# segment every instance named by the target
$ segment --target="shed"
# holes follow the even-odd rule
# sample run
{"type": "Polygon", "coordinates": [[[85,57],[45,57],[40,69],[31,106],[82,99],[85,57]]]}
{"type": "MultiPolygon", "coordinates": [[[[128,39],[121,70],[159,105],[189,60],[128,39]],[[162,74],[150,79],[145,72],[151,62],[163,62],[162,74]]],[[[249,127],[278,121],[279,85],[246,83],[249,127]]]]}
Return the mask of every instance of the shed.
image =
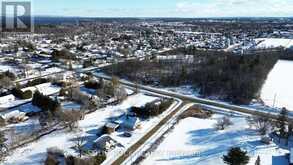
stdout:
{"type": "Polygon", "coordinates": [[[107,133],[109,134],[114,133],[119,126],[119,124],[114,122],[108,122],[110,123],[106,123],[105,128],[107,133]]]}

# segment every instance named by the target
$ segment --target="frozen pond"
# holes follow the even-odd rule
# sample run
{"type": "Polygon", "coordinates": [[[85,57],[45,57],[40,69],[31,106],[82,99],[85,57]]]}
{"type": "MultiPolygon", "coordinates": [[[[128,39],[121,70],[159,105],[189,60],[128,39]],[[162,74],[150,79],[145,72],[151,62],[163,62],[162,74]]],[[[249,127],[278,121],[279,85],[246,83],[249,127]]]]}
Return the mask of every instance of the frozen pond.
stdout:
{"type": "Polygon", "coordinates": [[[280,108],[285,107],[290,110],[293,111],[293,74],[290,72],[293,72],[293,61],[291,61],[279,60],[269,75],[265,83],[261,92],[261,97],[266,104],[270,106],[275,106],[280,108]]]}

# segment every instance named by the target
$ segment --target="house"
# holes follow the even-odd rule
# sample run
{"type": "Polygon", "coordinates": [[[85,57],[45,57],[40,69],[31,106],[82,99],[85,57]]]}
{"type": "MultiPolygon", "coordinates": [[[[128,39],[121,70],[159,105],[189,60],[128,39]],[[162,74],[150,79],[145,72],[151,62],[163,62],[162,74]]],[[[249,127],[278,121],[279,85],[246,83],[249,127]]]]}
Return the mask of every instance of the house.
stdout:
{"type": "Polygon", "coordinates": [[[7,122],[12,123],[17,123],[25,121],[29,119],[28,115],[27,117],[26,114],[26,113],[18,111],[18,110],[14,111],[13,111],[6,114],[1,117],[4,118],[7,122]]]}
{"type": "Polygon", "coordinates": [[[120,127],[131,130],[134,130],[140,127],[140,121],[138,117],[126,114],[127,115],[124,115],[116,122],[119,123],[120,127]]]}
{"type": "Polygon", "coordinates": [[[14,95],[10,94],[11,95],[5,95],[7,96],[0,97],[0,104],[5,104],[15,100],[16,99],[14,95]]]}
{"type": "Polygon", "coordinates": [[[121,145],[120,143],[115,140],[109,135],[105,134],[94,141],[94,144],[97,149],[101,151],[106,151],[106,152],[116,147],[117,146],[121,145]]]}
{"type": "Polygon", "coordinates": [[[119,126],[119,124],[114,122],[108,122],[110,123],[106,123],[105,128],[106,133],[110,134],[115,132],[119,126]]]}
{"type": "Polygon", "coordinates": [[[268,136],[264,136],[261,138],[261,142],[265,144],[269,144],[268,145],[271,143],[272,139],[268,136]]]}

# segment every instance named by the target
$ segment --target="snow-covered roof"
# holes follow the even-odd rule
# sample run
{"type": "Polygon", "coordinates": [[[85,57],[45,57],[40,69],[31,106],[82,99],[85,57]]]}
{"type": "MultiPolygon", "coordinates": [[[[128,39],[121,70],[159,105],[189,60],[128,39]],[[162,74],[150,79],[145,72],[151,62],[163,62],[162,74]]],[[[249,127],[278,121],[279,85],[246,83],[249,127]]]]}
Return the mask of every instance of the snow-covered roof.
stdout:
{"type": "Polygon", "coordinates": [[[108,124],[107,122],[105,126],[108,128],[112,128],[115,129],[119,127],[119,124],[117,123],[109,122],[108,124]]]}
{"type": "Polygon", "coordinates": [[[3,114],[3,118],[7,120],[8,119],[12,118],[13,117],[25,117],[26,114],[23,112],[18,111],[20,110],[14,110],[16,111],[12,111],[4,115],[3,114]]]}
{"type": "Polygon", "coordinates": [[[6,96],[0,97],[0,104],[4,104],[10,102],[10,101],[14,101],[15,100],[15,96],[11,94],[6,96]]]}
{"type": "Polygon", "coordinates": [[[125,127],[133,129],[138,125],[140,121],[139,118],[125,115],[121,117],[117,122],[124,127],[125,127]]]}

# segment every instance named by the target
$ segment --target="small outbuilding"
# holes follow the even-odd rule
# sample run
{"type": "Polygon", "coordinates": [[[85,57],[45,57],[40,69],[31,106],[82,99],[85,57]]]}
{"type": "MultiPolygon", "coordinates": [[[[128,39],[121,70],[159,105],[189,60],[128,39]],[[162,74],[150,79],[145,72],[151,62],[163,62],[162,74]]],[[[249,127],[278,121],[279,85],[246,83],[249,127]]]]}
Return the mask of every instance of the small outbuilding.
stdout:
{"type": "Polygon", "coordinates": [[[115,122],[108,122],[110,123],[106,123],[105,128],[106,133],[109,134],[114,133],[117,129],[119,126],[119,124],[115,122]]]}

